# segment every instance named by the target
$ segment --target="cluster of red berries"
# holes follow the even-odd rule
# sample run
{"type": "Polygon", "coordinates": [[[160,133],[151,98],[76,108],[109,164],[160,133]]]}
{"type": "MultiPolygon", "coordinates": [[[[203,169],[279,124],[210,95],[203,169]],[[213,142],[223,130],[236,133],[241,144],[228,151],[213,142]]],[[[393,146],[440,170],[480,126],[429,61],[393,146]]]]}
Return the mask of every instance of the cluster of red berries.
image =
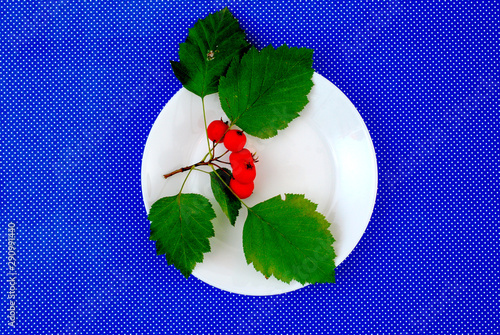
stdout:
{"type": "Polygon", "coordinates": [[[229,161],[232,169],[232,177],[229,185],[233,192],[241,199],[247,198],[253,193],[254,187],[254,180],[256,176],[255,164],[255,160],[252,154],[249,150],[244,148],[246,141],[246,136],[243,131],[234,129],[228,130],[228,124],[220,120],[214,120],[207,128],[207,134],[210,140],[220,143],[224,143],[225,148],[232,152],[229,157],[229,161]]]}

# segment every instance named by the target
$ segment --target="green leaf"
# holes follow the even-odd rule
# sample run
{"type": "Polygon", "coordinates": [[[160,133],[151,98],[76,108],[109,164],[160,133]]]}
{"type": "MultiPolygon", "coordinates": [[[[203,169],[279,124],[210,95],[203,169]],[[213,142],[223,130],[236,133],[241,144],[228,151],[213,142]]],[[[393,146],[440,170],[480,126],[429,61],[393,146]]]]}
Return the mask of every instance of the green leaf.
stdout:
{"type": "Polygon", "coordinates": [[[179,62],[171,61],[171,65],[176,76],[181,82],[185,88],[201,97],[217,92],[219,80],[220,76],[224,74],[234,57],[238,58],[247,50],[249,45],[245,39],[245,34],[234,17],[227,8],[224,9],[197,21],[193,28],[189,29],[189,33],[185,42],[180,44],[179,53],[179,62]]]}
{"type": "Polygon", "coordinates": [[[203,261],[203,254],[210,251],[209,238],[214,236],[213,224],[211,222],[216,216],[211,204],[208,199],[199,194],[178,194],[180,195],[161,198],[152,205],[148,218],[151,222],[151,228],[150,240],[156,241],[156,249],[158,255],[165,254],[169,264],[175,266],[187,279],[192,272],[196,264],[203,261]]]}
{"type": "Polygon", "coordinates": [[[229,119],[247,133],[260,138],[268,138],[276,135],[278,130],[286,128],[291,121],[296,118],[308,102],[307,96],[313,86],[312,77],[314,71],[312,67],[312,50],[304,48],[289,48],[284,45],[275,50],[271,45],[259,52],[256,48],[252,47],[240,60],[234,59],[225,76],[221,77],[219,87],[219,96],[222,108],[229,119]]]}
{"type": "Polygon", "coordinates": [[[211,181],[211,185],[214,196],[216,200],[219,204],[222,210],[226,215],[230,221],[230,222],[234,227],[241,206],[241,202],[231,191],[226,185],[230,185],[229,184],[231,177],[231,173],[227,168],[218,169],[210,173],[211,181]],[[217,177],[218,174],[221,178],[217,177]]]}
{"type": "Polygon", "coordinates": [[[308,283],[326,283],[335,281],[334,264],[335,253],[332,244],[334,240],[328,228],[330,224],[323,215],[316,211],[317,205],[306,199],[304,195],[286,194],[286,199],[282,200],[279,195],[256,205],[248,210],[248,214],[243,231],[243,246],[246,259],[248,264],[253,263],[254,267],[268,278],[273,275],[278,279],[288,283],[294,279],[303,284],[308,283]]]}

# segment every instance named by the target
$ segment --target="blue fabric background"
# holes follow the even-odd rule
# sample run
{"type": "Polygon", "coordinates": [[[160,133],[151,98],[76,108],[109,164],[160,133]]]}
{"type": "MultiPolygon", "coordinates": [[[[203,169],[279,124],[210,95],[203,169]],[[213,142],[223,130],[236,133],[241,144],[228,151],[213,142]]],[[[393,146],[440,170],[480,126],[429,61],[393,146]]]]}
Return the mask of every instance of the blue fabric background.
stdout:
{"type": "Polygon", "coordinates": [[[26,2],[4,1],[0,6],[0,72],[2,216],[0,224],[3,270],[7,265],[7,228],[10,221],[16,224],[17,282],[17,327],[7,326],[7,269],[2,277],[0,327],[3,334],[487,334],[499,334],[499,194],[498,190],[499,168],[499,1],[430,1],[38,1],[26,2]],[[177,59],[178,46],[196,20],[228,5],[254,44],[261,48],[269,43],[314,48],[314,69],[338,86],[358,108],[372,135],[379,165],[379,188],[376,206],[366,233],[352,254],[337,270],[337,284],[312,286],[280,296],[254,297],[231,294],[212,287],[192,277],[186,281],[163,257],[155,256],[154,242],[148,240],[149,227],[140,189],[140,168],[143,148],[156,115],[181,86],[173,74],[167,60],[177,59]]]}

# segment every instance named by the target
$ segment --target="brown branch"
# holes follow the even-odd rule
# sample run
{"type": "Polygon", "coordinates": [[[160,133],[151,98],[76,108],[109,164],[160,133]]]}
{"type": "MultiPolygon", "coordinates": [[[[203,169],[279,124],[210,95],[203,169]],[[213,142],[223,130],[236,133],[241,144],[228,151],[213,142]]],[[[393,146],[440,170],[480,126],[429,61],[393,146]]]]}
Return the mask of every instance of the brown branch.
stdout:
{"type": "Polygon", "coordinates": [[[197,163],[175,170],[167,174],[163,175],[163,176],[165,179],[178,173],[184,172],[190,170],[195,167],[201,166],[208,165],[212,162],[210,161],[201,161],[197,163]]]}
{"type": "Polygon", "coordinates": [[[173,171],[162,176],[166,179],[178,173],[188,171],[195,167],[209,165],[211,164],[216,166],[216,167],[220,168],[221,167],[213,163],[214,161],[227,164],[230,164],[225,162],[218,160],[229,152],[227,149],[224,153],[217,157],[213,157],[207,161],[203,161],[203,160],[195,164],[190,165],[173,171]]]}

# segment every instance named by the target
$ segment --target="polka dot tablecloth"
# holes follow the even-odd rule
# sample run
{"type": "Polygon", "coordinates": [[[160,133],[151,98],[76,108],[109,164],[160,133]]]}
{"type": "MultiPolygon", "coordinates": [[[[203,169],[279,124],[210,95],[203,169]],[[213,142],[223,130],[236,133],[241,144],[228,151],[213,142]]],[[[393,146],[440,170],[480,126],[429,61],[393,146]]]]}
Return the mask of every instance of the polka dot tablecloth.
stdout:
{"type": "Polygon", "coordinates": [[[3,1],[0,6],[0,69],[2,230],[1,334],[289,334],[499,334],[499,226],[499,1],[344,1],[3,1]],[[372,136],[378,161],[379,187],[375,209],[365,234],[348,259],[337,268],[337,284],[314,285],[283,295],[261,297],[243,296],[216,289],[193,277],[187,280],[162,257],[156,256],[142,199],[140,181],[141,158],[149,130],[164,105],[180,87],[167,61],[177,59],[178,46],[196,20],[226,6],[233,12],[253,44],[260,48],[270,44],[314,48],[314,69],[339,87],[357,107],[372,136]]]}

